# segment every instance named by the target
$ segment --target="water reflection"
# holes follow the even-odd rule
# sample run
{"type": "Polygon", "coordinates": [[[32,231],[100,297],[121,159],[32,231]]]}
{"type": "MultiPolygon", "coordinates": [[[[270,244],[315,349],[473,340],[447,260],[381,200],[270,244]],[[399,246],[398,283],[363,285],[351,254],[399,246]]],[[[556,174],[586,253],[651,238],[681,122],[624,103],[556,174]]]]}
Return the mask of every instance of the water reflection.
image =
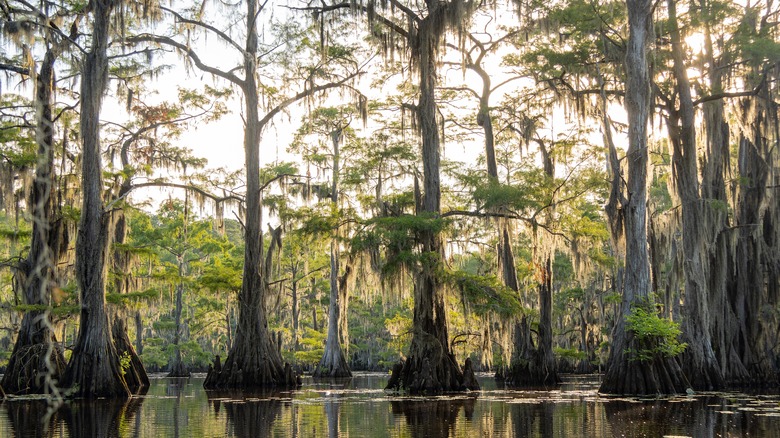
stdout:
{"type": "Polygon", "coordinates": [[[16,436],[24,437],[28,436],[43,437],[53,437],[61,434],[61,420],[57,411],[50,413],[49,406],[45,400],[30,400],[22,402],[9,402],[3,403],[12,430],[16,432],[16,436]]]}
{"type": "Polygon", "coordinates": [[[143,398],[132,398],[128,400],[107,399],[97,400],[75,400],[64,404],[59,411],[64,419],[69,436],[74,437],[111,437],[126,436],[129,432],[129,425],[133,423],[133,419],[137,414],[143,402],[143,398]]]}
{"type": "Polygon", "coordinates": [[[205,436],[212,437],[476,437],[658,437],[666,435],[705,437],[780,436],[780,398],[776,395],[749,395],[738,393],[709,394],[653,399],[599,397],[594,385],[577,383],[554,390],[532,391],[489,387],[468,397],[461,395],[424,398],[387,395],[382,389],[388,376],[382,374],[360,375],[348,381],[314,381],[309,377],[301,390],[278,392],[205,392],[202,388],[203,378],[154,378],[148,394],[127,400],[69,401],[44,421],[48,407],[44,400],[17,400],[0,403],[0,436],[73,437],[122,437],[143,438],[205,436]]]}
{"type": "MultiPolygon", "coordinates": [[[[129,436],[129,426],[137,415],[143,400],[139,398],[135,398],[128,400],[75,400],[66,402],[59,406],[50,405],[44,400],[16,400],[3,403],[13,436],[26,437],[58,437],[62,436],[77,437],[108,437],[129,436]]],[[[6,436],[4,432],[0,432],[0,436],[6,436]]]]}
{"type": "Polygon", "coordinates": [[[467,421],[471,421],[473,417],[476,397],[464,397],[456,396],[459,398],[438,398],[434,399],[412,398],[406,398],[390,401],[392,413],[396,416],[404,415],[405,419],[412,437],[448,438],[455,432],[457,420],[462,409],[467,421]]]}
{"type": "MultiPolygon", "coordinates": [[[[181,415],[181,399],[186,386],[189,381],[188,377],[175,377],[166,379],[166,396],[173,398],[173,438],[179,438],[181,435],[180,419],[181,415]]],[[[184,424],[189,423],[185,417],[184,424]]]]}
{"type": "Polygon", "coordinates": [[[605,403],[606,417],[614,436],[636,437],[670,435],[694,436],[704,438],[727,436],[759,436],[776,437],[780,436],[780,404],[777,397],[757,397],[735,394],[710,394],[693,397],[677,397],[648,400],[617,399],[605,403]]]}
{"type": "Polygon", "coordinates": [[[281,414],[283,403],[281,393],[272,391],[256,391],[249,393],[233,391],[207,391],[208,401],[216,417],[224,410],[228,421],[226,435],[240,438],[247,437],[267,437],[271,436],[273,424],[281,414]]]}
{"type": "Polygon", "coordinates": [[[510,417],[512,421],[512,435],[516,437],[552,437],[554,433],[554,415],[556,406],[550,402],[542,402],[540,403],[516,403],[511,405],[510,413],[510,417]]]}

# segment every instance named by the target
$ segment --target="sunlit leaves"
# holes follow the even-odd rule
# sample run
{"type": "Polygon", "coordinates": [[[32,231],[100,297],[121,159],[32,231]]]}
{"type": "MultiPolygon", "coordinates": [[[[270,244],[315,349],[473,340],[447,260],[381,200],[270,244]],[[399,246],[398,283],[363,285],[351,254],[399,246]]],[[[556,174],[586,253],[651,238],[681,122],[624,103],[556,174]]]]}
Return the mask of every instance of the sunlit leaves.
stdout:
{"type": "Polygon", "coordinates": [[[649,310],[643,306],[637,305],[632,307],[631,312],[626,318],[627,329],[633,334],[634,342],[633,346],[625,351],[632,360],[642,362],[651,361],[657,358],[667,358],[674,357],[684,352],[688,344],[679,342],[678,338],[681,333],[678,323],[659,317],[653,308],[649,310]]]}

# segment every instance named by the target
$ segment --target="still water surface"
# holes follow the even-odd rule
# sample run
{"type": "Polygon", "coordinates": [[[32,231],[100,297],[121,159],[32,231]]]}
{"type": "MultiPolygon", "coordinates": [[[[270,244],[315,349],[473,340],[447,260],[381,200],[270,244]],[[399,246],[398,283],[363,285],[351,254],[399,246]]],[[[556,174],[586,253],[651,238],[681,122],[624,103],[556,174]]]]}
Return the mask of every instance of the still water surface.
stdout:
{"type": "Polygon", "coordinates": [[[359,373],[347,382],[316,382],[308,377],[300,390],[264,393],[208,392],[202,389],[203,375],[181,380],[153,376],[151,387],[145,395],[122,402],[107,400],[70,402],[55,412],[45,426],[41,421],[48,407],[44,401],[21,400],[0,403],[0,437],[337,437],[651,437],[674,436],[707,437],[780,437],[780,396],[737,393],[699,394],[692,396],[647,399],[602,397],[597,394],[597,377],[568,378],[565,384],[553,390],[520,391],[498,388],[489,376],[479,376],[484,390],[463,395],[434,397],[406,397],[385,394],[382,388],[386,382],[387,374],[359,373]]]}

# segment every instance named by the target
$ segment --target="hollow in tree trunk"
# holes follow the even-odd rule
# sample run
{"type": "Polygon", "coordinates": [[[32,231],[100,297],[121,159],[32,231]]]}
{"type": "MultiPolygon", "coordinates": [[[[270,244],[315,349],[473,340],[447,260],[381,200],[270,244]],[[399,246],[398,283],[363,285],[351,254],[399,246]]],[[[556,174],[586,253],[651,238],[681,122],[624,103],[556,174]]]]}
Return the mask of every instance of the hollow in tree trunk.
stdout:
{"type": "Polygon", "coordinates": [[[137,394],[150,387],[150,382],[144,366],[134,348],[127,333],[127,329],[125,319],[117,315],[112,325],[112,337],[119,357],[126,361],[126,367],[124,375],[125,381],[129,389],[133,394],[137,394]]]}
{"type": "MultiPolygon", "coordinates": [[[[136,312],[136,325],[137,345],[135,349],[128,336],[125,318],[127,312],[123,309],[118,309],[113,316],[112,331],[113,341],[120,357],[126,359],[125,380],[131,392],[135,393],[144,388],[148,388],[150,383],[146,370],[139,356],[142,350],[142,339],[140,327],[140,312],[136,312]]],[[[115,276],[115,293],[127,293],[130,289],[130,254],[121,247],[126,242],[127,234],[127,217],[123,209],[114,211],[114,232],[113,236],[115,243],[113,251],[113,269],[115,276]]],[[[120,153],[122,167],[126,169],[132,165],[129,155],[129,149],[136,137],[132,136],[123,143],[120,153]]],[[[126,178],[122,183],[116,199],[124,199],[130,192],[132,188],[131,178],[126,178]]]]}

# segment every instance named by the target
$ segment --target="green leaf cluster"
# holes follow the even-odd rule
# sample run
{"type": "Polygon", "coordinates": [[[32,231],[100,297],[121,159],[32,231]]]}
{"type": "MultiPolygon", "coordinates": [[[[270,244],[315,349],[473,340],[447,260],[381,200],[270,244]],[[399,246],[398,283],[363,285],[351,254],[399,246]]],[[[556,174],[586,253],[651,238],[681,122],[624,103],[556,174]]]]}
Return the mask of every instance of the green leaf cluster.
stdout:
{"type": "Polygon", "coordinates": [[[516,316],[523,312],[523,307],[519,301],[516,293],[504,285],[493,275],[484,276],[472,274],[459,270],[444,270],[441,275],[444,281],[455,286],[461,293],[463,301],[478,315],[485,315],[491,313],[508,317],[516,316]]]}
{"type": "Polygon", "coordinates": [[[633,334],[633,345],[626,352],[632,361],[646,362],[659,358],[667,358],[674,357],[684,352],[688,344],[679,342],[678,338],[681,333],[678,323],[660,317],[652,307],[647,305],[634,305],[626,319],[627,329],[633,334]]]}

